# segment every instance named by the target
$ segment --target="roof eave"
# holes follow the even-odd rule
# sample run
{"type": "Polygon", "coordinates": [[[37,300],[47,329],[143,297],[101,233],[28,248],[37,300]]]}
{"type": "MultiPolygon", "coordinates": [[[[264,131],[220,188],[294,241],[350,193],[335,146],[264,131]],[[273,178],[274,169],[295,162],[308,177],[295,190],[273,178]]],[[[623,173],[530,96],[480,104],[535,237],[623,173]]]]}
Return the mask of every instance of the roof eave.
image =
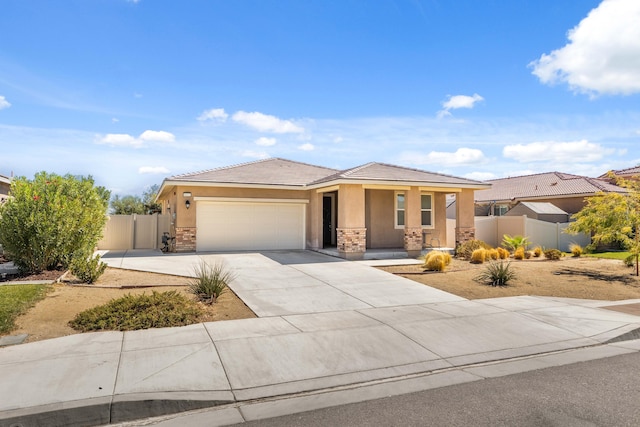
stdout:
{"type": "Polygon", "coordinates": [[[479,183],[447,183],[432,181],[416,181],[394,180],[362,179],[346,179],[342,178],[318,183],[310,184],[305,188],[310,189],[316,189],[343,184],[395,186],[402,187],[412,186],[419,187],[436,187],[456,189],[460,188],[465,189],[483,190],[491,188],[491,184],[479,183]]]}

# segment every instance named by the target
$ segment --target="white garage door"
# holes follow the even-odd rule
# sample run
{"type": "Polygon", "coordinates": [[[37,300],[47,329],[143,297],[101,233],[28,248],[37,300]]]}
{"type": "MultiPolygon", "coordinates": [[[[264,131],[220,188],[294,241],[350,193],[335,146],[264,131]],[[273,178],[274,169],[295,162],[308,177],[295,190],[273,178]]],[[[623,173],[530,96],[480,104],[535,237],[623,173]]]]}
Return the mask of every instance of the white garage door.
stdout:
{"type": "Polygon", "coordinates": [[[255,202],[222,202],[198,201],[196,219],[196,251],[255,250],[304,249],[305,241],[305,205],[301,203],[255,202]]]}

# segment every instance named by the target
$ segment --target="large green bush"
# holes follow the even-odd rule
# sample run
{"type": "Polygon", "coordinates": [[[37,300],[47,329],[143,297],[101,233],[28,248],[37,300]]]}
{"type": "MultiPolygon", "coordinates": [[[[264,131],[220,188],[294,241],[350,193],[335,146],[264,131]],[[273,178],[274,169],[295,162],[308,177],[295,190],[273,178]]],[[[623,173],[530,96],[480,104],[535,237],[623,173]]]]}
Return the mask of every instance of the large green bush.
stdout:
{"type": "Polygon", "coordinates": [[[112,300],[106,304],[86,310],[78,314],[69,324],[74,329],[84,332],[91,331],[112,330],[123,331],[154,328],[181,326],[197,323],[203,313],[196,303],[175,291],[157,292],[152,290],[152,294],[133,295],[129,294],[117,299],[112,300]]]}
{"type": "Polygon", "coordinates": [[[107,219],[106,214],[110,193],[102,187],[95,187],[92,177],[75,177],[71,175],[61,176],[40,171],[32,181],[22,177],[14,179],[11,184],[10,197],[0,208],[0,243],[9,256],[21,270],[29,272],[41,272],[42,270],[68,267],[75,256],[89,257],[101,237],[107,219]]]}

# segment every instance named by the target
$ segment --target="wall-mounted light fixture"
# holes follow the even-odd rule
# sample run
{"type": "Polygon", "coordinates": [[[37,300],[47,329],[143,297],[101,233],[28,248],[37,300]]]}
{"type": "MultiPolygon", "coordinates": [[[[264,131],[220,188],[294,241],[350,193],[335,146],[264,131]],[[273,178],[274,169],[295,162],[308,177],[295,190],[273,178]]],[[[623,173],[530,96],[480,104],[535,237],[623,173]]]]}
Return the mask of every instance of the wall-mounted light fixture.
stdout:
{"type": "Polygon", "coordinates": [[[192,195],[192,193],[190,192],[183,192],[183,197],[191,197],[192,195]]]}
{"type": "Polygon", "coordinates": [[[185,204],[186,209],[189,209],[191,204],[189,200],[187,200],[186,199],[185,204]]]}

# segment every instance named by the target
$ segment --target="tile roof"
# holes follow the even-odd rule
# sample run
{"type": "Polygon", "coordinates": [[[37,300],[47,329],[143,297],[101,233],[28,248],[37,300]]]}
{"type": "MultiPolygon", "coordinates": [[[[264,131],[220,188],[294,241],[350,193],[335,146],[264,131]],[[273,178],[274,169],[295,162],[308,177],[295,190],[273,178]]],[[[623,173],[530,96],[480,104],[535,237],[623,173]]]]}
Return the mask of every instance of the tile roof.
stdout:
{"type": "Polygon", "coordinates": [[[487,190],[480,190],[475,192],[475,201],[480,202],[503,201],[509,200],[530,199],[549,197],[576,196],[594,194],[601,191],[610,192],[626,193],[625,189],[600,179],[593,178],[557,172],[544,173],[492,180],[486,182],[492,184],[492,188],[487,190]]]}
{"type": "Polygon", "coordinates": [[[423,184],[474,187],[486,188],[486,184],[478,181],[382,163],[370,163],[342,171],[279,158],[272,158],[192,173],[173,176],[166,180],[174,182],[197,183],[217,183],[253,185],[296,186],[302,187],[314,185],[328,184],[333,181],[358,181],[413,182],[423,184]]]}
{"type": "Polygon", "coordinates": [[[240,184],[273,185],[302,186],[336,172],[338,170],[277,158],[271,158],[198,172],[179,175],[167,178],[171,181],[202,182],[240,184]]]}
{"type": "Polygon", "coordinates": [[[520,205],[524,206],[528,208],[533,212],[540,214],[561,214],[568,215],[568,213],[556,206],[551,203],[547,202],[520,202],[520,205]]]}
{"type": "MultiPolygon", "coordinates": [[[[615,175],[622,176],[631,176],[640,175],[640,166],[634,166],[636,167],[632,167],[618,170],[614,170],[612,171],[615,175]]],[[[604,179],[608,178],[608,175],[609,171],[600,176],[599,178],[604,179]]]]}
{"type": "Polygon", "coordinates": [[[425,171],[417,169],[382,163],[372,162],[357,167],[341,171],[311,183],[311,185],[323,183],[337,180],[372,181],[386,181],[409,182],[440,184],[482,186],[486,184],[479,181],[425,171]]]}

